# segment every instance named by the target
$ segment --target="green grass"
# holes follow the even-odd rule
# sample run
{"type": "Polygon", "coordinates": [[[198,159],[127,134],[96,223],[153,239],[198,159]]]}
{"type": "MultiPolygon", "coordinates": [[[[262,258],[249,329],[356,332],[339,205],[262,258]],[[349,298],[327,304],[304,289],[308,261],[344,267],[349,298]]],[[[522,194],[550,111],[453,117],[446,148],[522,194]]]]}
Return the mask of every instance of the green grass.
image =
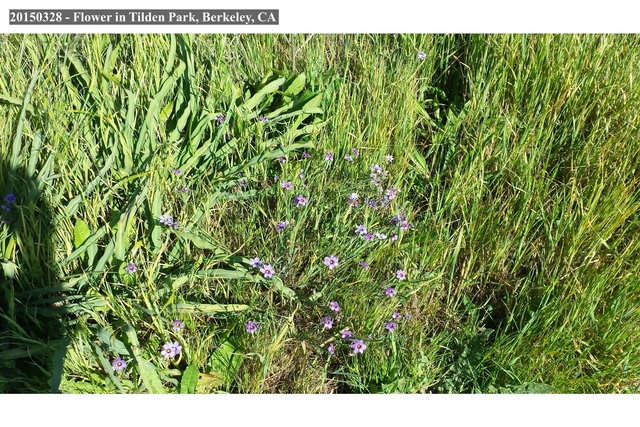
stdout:
{"type": "Polygon", "coordinates": [[[533,393],[635,393],[640,385],[640,215],[639,142],[640,108],[638,36],[610,35],[9,35],[2,37],[0,191],[18,197],[0,228],[1,283],[0,390],[7,392],[116,393],[533,393]],[[383,168],[382,189],[399,189],[397,197],[378,209],[367,208],[365,199],[382,198],[370,177],[374,163],[383,168]],[[339,332],[346,327],[368,345],[356,356],[339,332]],[[272,265],[277,274],[267,279],[248,263],[255,256],[272,265]],[[360,223],[388,238],[369,242],[353,231],[360,223]],[[159,353],[166,342],[178,342],[181,354],[168,360],[159,353]],[[401,212],[413,226],[404,231],[389,221],[401,212]],[[403,315],[393,333],[384,330],[394,311],[403,315]],[[110,364],[119,355],[129,365],[116,373],[110,364]],[[338,255],[339,267],[329,271],[322,259],[338,255]],[[179,224],[175,229],[158,222],[167,213],[179,224]],[[248,319],[259,323],[255,335],[244,331],[248,319]],[[320,319],[330,314],[334,328],[325,331],[320,319]],[[293,204],[296,195],[309,197],[305,207],[293,204]],[[184,321],[184,331],[171,330],[173,319],[184,321]],[[328,309],[333,299],[341,305],[339,316],[328,309]],[[348,196],[356,192],[360,205],[349,207],[348,196]],[[390,285],[399,292],[391,299],[383,293],[390,285]],[[407,271],[407,280],[396,279],[397,269],[407,271]],[[124,269],[133,261],[138,269],[132,275],[124,269]],[[285,219],[290,223],[280,232],[274,226],[285,219]],[[359,150],[351,163],[343,158],[359,150]],[[291,192],[279,185],[290,180],[291,192]]]}

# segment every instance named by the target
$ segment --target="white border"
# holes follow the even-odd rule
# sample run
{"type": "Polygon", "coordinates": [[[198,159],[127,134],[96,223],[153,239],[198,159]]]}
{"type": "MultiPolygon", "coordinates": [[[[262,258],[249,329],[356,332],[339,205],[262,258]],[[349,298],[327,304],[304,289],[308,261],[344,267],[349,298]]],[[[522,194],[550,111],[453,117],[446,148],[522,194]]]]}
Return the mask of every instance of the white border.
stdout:
{"type": "Polygon", "coordinates": [[[280,426],[295,425],[332,427],[343,425],[372,426],[429,426],[444,425],[501,426],[528,425],[572,426],[576,425],[601,426],[634,425],[640,401],[639,395],[314,395],[165,395],[161,396],[141,395],[118,396],[114,395],[32,396],[0,395],[0,405],[3,409],[3,419],[10,424],[15,420],[23,420],[30,425],[67,426],[82,423],[93,427],[121,425],[145,426],[172,425],[197,425],[280,426]]]}

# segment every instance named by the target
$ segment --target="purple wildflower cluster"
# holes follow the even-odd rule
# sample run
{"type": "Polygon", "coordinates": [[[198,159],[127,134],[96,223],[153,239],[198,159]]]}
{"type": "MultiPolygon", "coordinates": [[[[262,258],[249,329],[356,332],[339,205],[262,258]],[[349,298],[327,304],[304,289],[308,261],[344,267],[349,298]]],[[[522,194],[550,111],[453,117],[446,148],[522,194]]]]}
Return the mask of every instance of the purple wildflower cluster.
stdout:
{"type": "Polygon", "coordinates": [[[348,197],[349,201],[349,203],[348,201],[349,206],[356,207],[359,205],[359,197],[358,193],[354,192],[352,193],[350,193],[348,197]]]}
{"type": "Polygon", "coordinates": [[[306,206],[308,202],[308,198],[307,198],[302,195],[299,195],[295,197],[294,202],[296,206],[297,207],[302,206],[306,206]]]}
{"type": "Polygon", "coordinates": [[[335,353],[335,347],[334,343],[330,343],[328,347],[327,346],[327,351],[329,354],[334,355],[335,353]]]}
{"type": "Polygon", "coordinates": [[[13,207],[17,201],[16,196],[12,193],[7,193],[3,199],[3,203],[0,207],[1,212],[2,210],[2,222],[10,222],[10,216],[9,216],[11,212],[13,207]]]}
{"type": "Polygon", "coordinates": [[[350,346],[354,353],[355,354],[362,354],[367,347],[363,340],[358,339],[354,339],[352,342],[351,346],[350,346]]]}
{"type": "Polygon", "coordinates": [[[219,125],[223,123],[226,119],[226,116],[223,114],[221,114],[216,117],[216,121],[217,125],[219,125]]]}
{"type": "Polygon", "coordinates": [[[390,322],[386,322],[384,326],[387,331],[389,332],[393,332],[397,327],[397,323],[393,321],[388,321],[390,322]]]}
{"type": "Polygon", "coordinates": [[[256,322],[250,320],[246,322],[245,328],[247,333],[252,334],[253,334],[258,330],[259,326],[256,322]]]}
{"type": "Polygon", "coordinates": [[[260,269],[260,271],[266,279],[267,278],[272,278],[275,273],[275,271],[273,267],[269,264],[264,264],[260,269]]]}
{"type": "Polygon", "coordinates": [[[132,275],[133,274],[137,271],[137,267],[135,263],[134,262],[130,262],[125,268],[125,271],[132,275]]]}
{"type": "Polygon", "coordinates": [[[161,355],[168,359],[175,357],[175,356],[180,354],[182,348],[177,341],[175,342],[170,342],[166,343],[163,345],[163,349],[161,351],[161,355]]]}
{"type": "Polygon", "coordinates": [[[178,227],[178,223],[177,222],[173,220],[172,216],[171,216],[167,214],[163,214],[159,219],[159,223],[175,229],[179,228],[178,227]]]}
{"type": "Polygon", "coordinates": [[[270,264],[266,264],[258,257],[254,257],[249,260],[249,264],[254,268],[259,268],[259,270],[265,278],[271,278],[275,274],[275,270],[270,264]]]}
{"type": "Polygon", "coordinates": [[[402,230],[409,230],[407,229],[414,227],[413,223],[409,222],[404,214],[404,213],[401,212],[395,215],[394,215],[390,221],[391,226],[396,226],[400,228],[402,230]]]}
{"type": "Polygon", "coordinates": [[[122,371],[126,368],[127,364],[119,355],[112,363],[112,368],[113,366],[114,371],[122,371]]]}
{"type": "MultiPolygon", "coordinates": [[[[164,344],[160,353],[167,360],[172,358],[180,354],[182,348],[178,341],[174,342],[168,342],[164,344]]],[[[119,356],[113,360],[112,365],[114,371],[122,371],[127,367],[127,362],[119,356]]],[[[173,331],[178,332],[184,329],[184,323],[177,319],[171,322],[172,328],[173,331]]]]}
{"type": "Polygon", "coordinates": [[[322,318],[322,324],[325,329],[331,329],[333,325],[333,321],[330,317],[326,316],[322,318]]]}
{"type": "Polygon", "coordinates": [[[392,287],[387,287],[384,292],[385,295],[390,298],[395,296],[397,293],[396,289],[392,287]]]}
{"type": "Polygon", "coordinates": [[[288,219],[284,221],[281,221],[277,223],[275,227],[277,232],[283,230],[288,227],[289,223],[288,219]]]}
{"type": "Polygon", "coordinates": [[[339,258],[334,255],[330,255],[332,256],[326,257],[324,259],[324,265],[325,265],[330,269],[328,270],[332,270],[338,266],[339,262],[339,258]]]}
{"type": "Polygon", "coordinates": [[[184,323],[181,321],[176,319],[171,323],[172,325],[172,330],[178,332],[184,329],[184,323]]]}

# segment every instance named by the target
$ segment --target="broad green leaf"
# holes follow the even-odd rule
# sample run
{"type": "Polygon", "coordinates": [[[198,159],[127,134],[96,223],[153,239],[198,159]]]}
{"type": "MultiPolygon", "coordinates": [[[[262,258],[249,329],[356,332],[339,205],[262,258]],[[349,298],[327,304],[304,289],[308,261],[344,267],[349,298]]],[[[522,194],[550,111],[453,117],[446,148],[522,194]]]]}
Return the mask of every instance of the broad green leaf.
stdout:
{"type": "Polygon", "coordinates": [[[88,225],[83,220],[78,218],[76,221],[74,228],[74,248],[76,249],[80,247],[86,240],[91,234],[88,225]]]}
{"type": "Polygon", "coordinates": [[[211,364],[214,370],[213,375],[218,378],[222,377],[227,384],[230,384],[233,380],[239,369],[242,362],[242,358],[241,355],[237,354],[237,349],[230,341],[225,340],[214,352],[211,358],[211,364]]]}
{"type": "Polygon", "coordinates": [[[151,393],[166,393],[156,370],[156,367],[149,361],[144,358],[137,337],[135,329],[129,325],[123,325],[122,330],[129,340],[138,366],[140,375],[147,390],[151,393]]]}
{"type": "Polygon", "coordinates": [[[192,233],[185,231],[177,231],[176,233],[179,237],[192,243],[198,248],[203,249],[215,250],[217,247],[212,243],[206,240],[202,237],[192,233]]]}
{"type": "Polygon", "coordinates": [[[226,269],[207,269],[205,270],[201,270],[197,273],[197,277],[206,278],[231,279],[240,279],[253,280],[254,277],[245,271],[226,269]]]}
{"type": "Polygon", "coordinates": [[[233,312],[249,310],[250,306],[242,304],[211,304],[189,303],[179,303],[174,305],[175,310],[180,313],[216,313],[233,312]]]}
{"type": "Polygon", "coordinates": [[[121,355],[125,355],[129,356],[130,354],[123,342],[117,339],[110,331],[105,328],[100,328],[96,335],[101,341],[109,347],[110,351],[114,351],[121,355]]]}
{"type": "Polygon", "coordinates": [[[301,73],[288,85],[284,91],[285,96],[293,97],[302,91],[306,82],[306,78],[305,73],[301,73]]]}
{"type": "Polygon", "coordinates": [[[199,371],[197,365],[189,365],[183,373],[180,384],[180,394],[194,394],[198,383],[199,375],[199,371]]]}
{"type": "Polygon", "coordinates": [[[255,107],[263,100],[265,96],[274,92],[287,80],[283,77],[273,81],[262,87],[259,91],[243,104],[243,107],[248,111],[252,110],[255,107]]]}
{"type": "Polygon", "coordinates": [[[275,288],[284,296],[292,299],[296,298],[296,292],[292,289],[284,285],[284,284],[280,278],[276,276],[274,276],[271,280],[275,288]]]}
{"type": "Polygon", "coordinates": [[[67,337],[60,344],[58,350],[54,356],[54,360],[52,372],[51,387],[51,393],[57,394],[61,383],[65,358],[67,350],[67,346],[69,345],[70,341],[67,337]]]}

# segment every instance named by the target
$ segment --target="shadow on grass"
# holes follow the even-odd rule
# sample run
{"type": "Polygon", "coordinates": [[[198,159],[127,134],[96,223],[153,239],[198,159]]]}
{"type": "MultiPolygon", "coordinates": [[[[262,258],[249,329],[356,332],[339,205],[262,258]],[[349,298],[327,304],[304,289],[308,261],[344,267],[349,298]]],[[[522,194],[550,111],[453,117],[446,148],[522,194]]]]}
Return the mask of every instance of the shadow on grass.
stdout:
{"type": "Polygon", "coordinates": [[[41,195],[42,183],[36,175],[34,165],[30,165],[28,169],[11,167],[9,160],[3,159],[0,163],[1,220],[0,225],[0,263],[3,267],[0,276],[0,393],[40,393],[56,391],[60,380],[63,355],[57,353],[59,349],[66,350],[66,342],[62,337],[63,324],[57,310],[64,300],[64,296],[56,292],[58,281],[54,260],[52,211],[41,195]],[[58,358],[57,367],[54,362],[58,358]]]}

